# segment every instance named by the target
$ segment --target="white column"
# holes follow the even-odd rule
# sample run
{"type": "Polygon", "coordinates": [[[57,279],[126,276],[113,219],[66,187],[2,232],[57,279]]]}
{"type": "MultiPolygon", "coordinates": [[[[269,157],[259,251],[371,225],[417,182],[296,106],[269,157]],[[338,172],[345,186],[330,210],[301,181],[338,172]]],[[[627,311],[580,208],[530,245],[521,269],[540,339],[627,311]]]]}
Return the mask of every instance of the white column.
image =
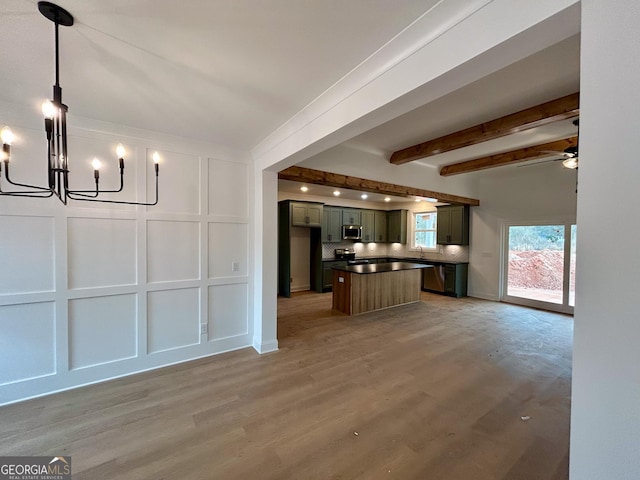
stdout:
{"type": "Polygon", "coordinates": [[[278,350],[277,333],[277,191],[277,174],[255,166],[255,202],[254,229],[255,233],[254,250],[254,331],[253,346],[260,354],[278,350]]]}
{"type": "Polygon", "coordinates": [[[575,318],[570,470],[572,480],[640,479],[640,316],[638,304],[640,257],[637,251],[640,241],[640,226],[638,208],[640,173],[639,148],[640,108],[640,4],[637,0],[582,0],[581,104],[578,201],[577,284],[575,318]]]}

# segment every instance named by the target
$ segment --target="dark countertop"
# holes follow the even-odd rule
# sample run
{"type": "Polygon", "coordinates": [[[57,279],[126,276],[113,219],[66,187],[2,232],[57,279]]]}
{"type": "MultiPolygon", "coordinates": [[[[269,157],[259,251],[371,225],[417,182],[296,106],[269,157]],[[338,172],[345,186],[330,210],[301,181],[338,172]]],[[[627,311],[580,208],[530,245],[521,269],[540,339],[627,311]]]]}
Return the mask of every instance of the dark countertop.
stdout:
{"type": "Polygon", "coordinates": [[[410,261],[427,262],[434,265],[450,265],[469,264],[469,262],[452,261],[434,260],[424,258],[424,259],[417,258],[413,257],[389,257],[392,258],[397,259],[400,261],[410,261]]]}
{"type": "MultiPolygon", "coordinates": [[[[407,262],[411,263],[420,262],[424,262],[428,263],[432,265],[452,265],[469,264],[469,262],[444,261],[440,260],[423,259],[412,257],[357,257],[356,260],[365,260],[384,259],[389,258],[394,259],[391,261],[407,262]]],[[[322,261],[324,262],[345,261],[347,260],[343,260],[332,258],[323,258],[322,261]]]]}
{"type": "Polygon", "coordinates": [[[387,262],[389,263],[367,264],[355,265],[336,267],[332,269],[341,271],[359,274],[368,274],[388,272],[394,271],[409,270],[427,268],[432,268],[432,266],[428,265],[406,262],[387,262]]]}

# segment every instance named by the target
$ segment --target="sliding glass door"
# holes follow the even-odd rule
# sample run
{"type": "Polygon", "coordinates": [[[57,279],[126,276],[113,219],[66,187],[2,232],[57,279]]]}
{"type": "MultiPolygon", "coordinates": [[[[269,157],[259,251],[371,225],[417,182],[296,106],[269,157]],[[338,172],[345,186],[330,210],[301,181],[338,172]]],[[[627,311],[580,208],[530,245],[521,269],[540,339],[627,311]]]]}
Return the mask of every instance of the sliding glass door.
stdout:
{"type": "Polygon", "coordinates": [[[576,226],[570,223],[522,225],[505,224],[505,246],[502,297],[504,301],[562,312],[572,313],[575,302],[575,248],[576,226]]]}

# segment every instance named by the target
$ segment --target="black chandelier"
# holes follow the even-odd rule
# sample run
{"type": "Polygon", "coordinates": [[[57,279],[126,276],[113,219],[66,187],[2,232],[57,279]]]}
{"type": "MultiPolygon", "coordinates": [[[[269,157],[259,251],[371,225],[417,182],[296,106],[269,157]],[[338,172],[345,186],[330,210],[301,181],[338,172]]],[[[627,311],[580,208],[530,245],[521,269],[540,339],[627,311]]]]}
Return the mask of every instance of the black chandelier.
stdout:
{"type": "Polygon", "coordinates": [[[44,116],[48,150],[47,159],[48,187],[39,186],[11,181],[9,168],[11,156],[11,144],[14,139],[12,131],[7,127],[2,128],[0,135],[3,145],[0,166],[0,195],[24,197],[47,198],[55,195],[66,205],[69,199],[83,201],[151,206],[158,204],[158,193],[159,155],[156,151],[152,156],[155,168],[155,201],[151,203],[97,199],[101,193],[117,193],[122,191],[124,186],[124,165],[125,149],[121,143],[116,149],[120,173],[120,187],[115,190],[100,190],[99,185],[99,177],[100,161],[95,157],[92,164],[94,170],[95,190],[69,190],[69,166],[67,144],[67,127],[66,116],[68,108],[62,101],[59,80],[59,51],[58,26],[73,26],[74,18],[68,11],[50,2],[40,1],[38,7],[40,13],[55,24],[55,84],[53,88],[53,100],[46,100],[42,105],[42,112],[44,116]],[[2,164],[4,164],[4,177],[8,183],[21,189],[6,191],[2,189],[2,164]]]}

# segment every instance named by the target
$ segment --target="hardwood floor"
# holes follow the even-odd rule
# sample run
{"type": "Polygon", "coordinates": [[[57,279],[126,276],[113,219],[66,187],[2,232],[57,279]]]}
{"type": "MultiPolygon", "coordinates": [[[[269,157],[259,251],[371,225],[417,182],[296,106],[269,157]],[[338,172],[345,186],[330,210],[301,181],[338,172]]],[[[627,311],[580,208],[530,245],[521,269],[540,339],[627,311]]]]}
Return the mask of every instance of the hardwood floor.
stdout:
{"type": "Polygon", "coordinates": [[[572,319],[566,316],[510,305],[465,298],[455,299],[422,293],[422,302],[352,317],[331,313],[331,294],[302,293],[290,299],[279,299],[279,352],[261,356],[247,349],[0,408],[0,455],[72,455],[73,479],[354,479],[559,480],[568,478],[572,319]]]}

